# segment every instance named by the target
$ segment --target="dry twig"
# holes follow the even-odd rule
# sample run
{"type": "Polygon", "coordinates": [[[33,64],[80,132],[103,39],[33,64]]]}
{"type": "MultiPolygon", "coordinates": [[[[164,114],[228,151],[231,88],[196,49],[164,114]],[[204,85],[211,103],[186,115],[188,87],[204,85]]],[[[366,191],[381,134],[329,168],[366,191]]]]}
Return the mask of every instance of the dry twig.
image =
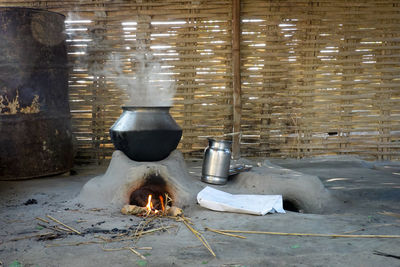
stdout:
{"type": "Polygon", "coordinates": [[[52,232],[48,232],[46,233],[33,235],[21,237],[8,240],[9,241],[16,241],[26,239],[34,238],[39,237],[39,238],[41,237],[54,235],[54,233],[52,232]]]}
{"type": "Polygon", "coordinates": [[[57,223],[65,227],[78,234],[81,235],[81,232],[80,232],[73,228],[65,224],[49,215],[47,215],[45,216],[57,223]]]}
{"type": "Polygon", "coordinates": [[[326,237],[332,237],[337,238],[335,237],[354,238],[400,238],[400,235],[354,235],[346,234],[348,235],[338,234],[325,234],[305,233],[295,233],[275,232],[255,231],[235,230],[224,230],[220,229],[217,231],[219,231],[227,233],[238,233],[259,234],[275,235],[292,236],[305,236],[326,237]]]}
{"type": "MultiPolygon", "coordinates": [[[[95,241],[77,242],[69,243],[49,244],[45,246],[48,247],[52,247],[71,246],[85,245],[94,244],[103,244],[117,242],[127,241],[138,238],[135,236],[129,236],[112,239],[108,239],[100,236],[96,236],[96,238],[98,238],[102,240],[103,241],[95,241]]],[[[141,232],[141,235],[153,233],[157,231],[165,230],[174,227],[176,227],[176,225],[172,225],[170,226],[162,227],[149,230],[141,232]]]]}
{"type": "Polygon", "coordinates": [[[133,253],[140,257],[141,258],[145,260],[146,260],[146,257],[145,257],[137,251],[131,247],[127,248],[133,253]]]}
{"type": "Polygon", "coordinates": [[[38,217],[36,217],[36,219],[48,224],[49,224],[49,221],[46,220],[42,218],[38,217]]]}
{"type": "Polygon", "coordinates": [[[378,214],[380,214],[394,217],[399,218],[400,218],[400,214],[398,213],[384,211],[382,212],[378,212],[378,214]]]}
{"type": "Polygon", "coordinates": [[[52,230],[60,233],[64,233],[62,230],[58,229],[54,226],[49,226],[39,223],[38,224],[39,226],[44,228],[52,230]]]}
{"type": "Polygon", "coordinates": [[[239,238],[246,239],[246,237],[239,235],[238,235],[227,233],[217,230],[209,228],[205,228],[205,230],[206,230],[220,234],[228,236],[235,237],[239,238]]]}
{"type": "Polygon", "coordinates": [[[46,247],[54,247],[71,246],[88,245],[91,244],[103,244],[108,242],[102,241],[84,241],[82,242],[73,242],[67,243],[51,244],[47,244],[46,247]]]}
{"type": "Polygon", "coordinates": [[[215,258],[216,256],[216,255],[205,238],[204,238],[202,234],[196,230],[190,225],[190,221],[189,221],[183,216],[181,217],[177,217],[176,220],[178,221],[182,221],[189,230],[198,238],[209,251],[215,258]]]}

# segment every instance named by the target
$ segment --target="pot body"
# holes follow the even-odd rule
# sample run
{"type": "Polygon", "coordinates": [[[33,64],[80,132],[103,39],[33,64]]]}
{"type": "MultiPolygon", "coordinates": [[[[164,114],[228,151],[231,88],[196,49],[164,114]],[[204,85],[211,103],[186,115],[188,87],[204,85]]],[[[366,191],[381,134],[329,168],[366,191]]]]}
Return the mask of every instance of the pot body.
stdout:
{"type": "Polygon", "coordinates": [[[166,158],[177,147],[182,135],[182,130],[172,117],[169,112],[170,107],[142,107],[126,106],[122,107],[123,112],[119,118],[110,129],[110,133],[111,139],[116,149],[123,151],[130,159],[137,161],[158,161],[166,158]]]}
{"type": "Polygon", "coordinates": [[[223,140],[219,141],[212,139],[208,139],[209,143],[208,147],[205,150],[202,168],[202,176],[201,180],[204,182],[214,184],[226,184],[229,174],[230,163],[231,153],[231,142],[223,140]]]}

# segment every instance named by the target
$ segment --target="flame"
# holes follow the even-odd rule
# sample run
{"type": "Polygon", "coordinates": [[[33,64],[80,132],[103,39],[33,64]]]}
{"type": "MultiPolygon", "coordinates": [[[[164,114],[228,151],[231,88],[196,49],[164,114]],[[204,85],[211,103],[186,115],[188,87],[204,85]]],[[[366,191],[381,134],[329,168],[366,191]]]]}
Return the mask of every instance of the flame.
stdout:
{"type": "Polygon", "coordinates": [[[160,195],[159,197],[161,205],[162,212],[165,212],[165,209],[163,197],[160,195]]]}
{"type": "Polygon", "coordinates": [[[151,193],[148,197],[148,201],[146,207],[147,211],[150,212],[151,212],[153,208],[152,201],[152,197],[151,193]]]}
{"type": "Polygon", "coordinates": [[[147,203],[145,207],[148,213],[152,212],[156,213],[156,214],[160,212],[164,213],[165,211],[164,199],[163,198],[160,194],[159,198],[161,207],[161,210],[158,210],[154,208],[152,201],[152,197],[151,193],[148,197],[148,199],[147,203]]]}

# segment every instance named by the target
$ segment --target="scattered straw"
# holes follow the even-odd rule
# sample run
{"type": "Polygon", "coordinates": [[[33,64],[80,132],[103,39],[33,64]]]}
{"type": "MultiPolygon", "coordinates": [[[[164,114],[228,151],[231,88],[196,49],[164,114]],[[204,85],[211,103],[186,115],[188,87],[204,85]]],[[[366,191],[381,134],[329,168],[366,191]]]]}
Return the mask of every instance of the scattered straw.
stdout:
{"type": "Polygon", "coordinates": [[[71,233],[72,231],[72,230],[59,226],[54,226],[54,228],[65,232],[71,233]]]}
{"type": "Polygon", "coordinates": [[[201,233],[196,230],[190,225],[190,221],[188,221],[188,219],[183,216],[181,217],[176,218],[177,220],[183,222],[188,229],[196,236],[209,251],[215,258],[216,256],[216,255],[212,249],[207,241],[201,233]]]}
{"type": "Polygon", "coordinates": [[[105,210],[104,208],[93,208],[91,209],[90,210],[90,211],[94,211],[97,212],[105,210]]]}
{"type": "Polygon", "coordinates": [[[39,217],[36,217],[36,219],[48,224],[49,224],[49,221],[39,217]]]}
{"type": "MultiPolygon", "coordinates": [[[[103,241],[97,241],[77,242],[67,243],[49,244],[45,246],[47,247],[51,247],[72,246],[86,245],[95,244],[102,244],[118,242],[127,241],[135,239],[137,239],[137,236],[133,235],[134,236],[127,236],[118,238],[110,239],[100,236],[96,236],[96,238],[98,238],[102,240],[103,241]]],[[[170,225],[172,226],[167,226],[153,229],[141,232],[140,235],[143,235],[153,233],[159,231],[165,230],[174,227],[176,227],[176,225],[170,225]]]]}
{"type": "Polygon", "coordinates": [[[206,230],[220,234],[228,236],[235,237],[239,238],[246,239],[246,237],[239,235],[238,235],[227,233],[217,230],[209,228],[205,228],[205,230],[206,230]]]}
{"type": "Polygon", "coordinates": [[[46,215],[46,217],[47,217],[53,221],[63,226],[76,233],[79,235],[81,235],[81,232],[80,232],[73,228],[65,224],[60,221],[49,215],[46,215]]]}
{"type": "Polygon", "coordinates": [[[114,251],[120,251],[128,249],[125,247],[121,247],[123,248],[112,248],[108,249],[106,248],[102,248],[103,251],[111,252],[114,251]]]}
{"type": "Polygon", "coordinates": [[[220,229],[217,231],[228,233],[238,233],[259,234],[275,235],[290,236],[304,236],[325,237],[332,237],[337,238],[335,237],[352,238],[400,238],[400,235],[356,235],[344,234],[346,235],[340,234],[325,234],[305,233],[295,233],[275,232],[255,231],[235,230],[224,230],[220,229]]]}
{"type": "Polygon", "coordinates": [[[137,251],[131,247],[129,247],[129,249],[130,251],[138,256],[144,260],[146,260],[146,257],[145,257],[137,251]]]}
{"type": "Polygon", "coordinates": [[[83,241],[81,242],[73,242],[65,243],[51,244],[47,244],[46,247],[54,247],[71,246],[87,245],[92,244],[104,244],[108,242],[102,241],[83,241]]]}
{"type": "Polygon", "coordinates": [[[145,220],[141,221],[137,227],[135,232],[134,235],[135,236],[139,239],[144,231],[144,228],[157,217],[146,217],[145,220]]]}
{"type": "Polygon", "coordinates": [[[36,237],[41,238],[39,237],[51,236],[55,234],[52,232],[48,232],[46,233],[33,235],[20,237],[8,240],[11,241],[16,241],[25,239],[38,238],[36,237]]]}
{"type": "Polygon", "coordinates": [[[384,211],[382,212],[378,212],[378,214],[380,214],[394,217],[399,218],[400,218],[400,214],[398,213],[384,211]]]}

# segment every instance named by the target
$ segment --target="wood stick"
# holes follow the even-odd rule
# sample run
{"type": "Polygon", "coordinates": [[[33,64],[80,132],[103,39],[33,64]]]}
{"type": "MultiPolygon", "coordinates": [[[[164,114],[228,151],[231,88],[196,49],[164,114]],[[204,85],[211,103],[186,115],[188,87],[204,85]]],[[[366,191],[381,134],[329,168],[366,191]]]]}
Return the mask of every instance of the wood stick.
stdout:
{"type": "Polygon", "coordinates": [[[46,223],[49,224],[49,221],[46,220],[42,218],[38,217],[36,217],[36,219],[46,223]]]}
{"type": "Polygon", "coordinates": [[[55,229],[58,229],[65,232],[71,233],[72,231],[72,230],[59,226],[54,226],[55,229]]]}
{"type": "Polygon", "coordinates": [[[152,250],[152,247],[139,247],[135,249],[142,250],[152,250]]]}
{"type": "Polygon", "coordinates": [[[224,235],[231,236],[231,237],[235,237],[239,238],[246,239],[246,237],[239,235],[238,235],[227,233],[217,230],[209,228],[205,228],[206,230],[217,233],[224,235]]]}
{"type": "Polygon", "coordinates": [[[60,224],[74,232],[80,235],[81,235],[81,232],[80,232],[73,228],[65,224],[49,215],[46,215],[46,217],[47,217],[55,222],[60,224]]]}
{"type": "Polygon", "coordinates": [[[192,227],[184,220],[182,220],[182,221],[191,232],[198,238],[209,251],[215,258],[216,256],[216,254],[215,254],[205,238],[197,231],[192,227]]]}
{"type": "Polygon", "coordinates": [[[399,218],[400,218],[400,214],[398,213],[384,211],[382,212],[378,212],[378,214],[380,214],[394,217],[399,218]]]}
{"type": "Polygon", "coordinates": [[[121,247],[123,248],[112,248],[108,249],[106,248],[102,248],[103,251],[108,251],[106,252],[115,251],[119,251],[128,249],[125,247],[121,247]]]}
{"type": "Polygon", "coordinates": [[[76,242],[66,243],[52,244],[48,244],[44,247],[53,247],[70,246],[77,246],[81,245],[96,244],[104,244],[109,242],[101,241],[85,241],[83,242],[76,242]]]}
{"type": "MultiPolygon", "coordinates": [[[[125,241],[135,239],[137,238],[137,236],[136,234],[132,235],[134,236],[122,237],[118,239],[107,239],[103,237],[100,236],[96,236],[96,238],[99,238],[103,240],[107,243],[116,242],[125,241]]],[[[142,235],[152,233],[157,231],[164,230],[171,228],[176,227],[176,225],[170,225],[172,226],[167,226],[153,229],[141,232],[140,235],[142,235]]]]}
{"type": "Polygon", "coordinates": [[[62,230],[58,229],[54,226],[49,226],[42,224],[38,223],[38,225],[44,228],[52,230],[60,233],[64,233],[62,230]]]}
{"type": "MultiPolygon", "coordinates": [[[[86,245],[93,244],[105,244],[107,243],[120,242],[135,239],[138,237],[134,236],[124,238],[112,239],[107,239],[103,237],[99,236],[95,237],[98,238],[102,240],[103,241],[97,241],[77,242],[70,243],[50,244],[45,246],[47,247],[51,247],[70,246],[86,245]]],[[[174,227],[176,227],[176,225],[170,225],[172,226],[167,226],[149,230],[147,231],[142,232],[141,235],[151,233],[162,230],[174,227]]],[[[144,247],[142,248],[136,248],[139,249],[145,249],[149,250],[153,248],[149,247],[144,247]]]]}
{"type": "MultiPolygon", "coordinates": [[[[233,0],[232,5],[232,62],[233,84],[233,97],[232,101],[233,109],[233,132],[241,132],[241,118],[242,112],[241,95],[241,91],[240,54],[240,0],[233,0]]],[[[232,155],[233,159],[240,159],[240,135],[234,135],[233,138],[232,151],[232,155]]]]}
{"type": "Polygon", "coordinates": [[[20,240],[33,238],[38,237],[46,236],[48,235],[52,235],[55,233],[51,232],[46,232],[48,233],[39,234],[28,236],[21,237],[8,240],[9,241],[16,241],[20,240]]]}
{"type": "Polygon", "coordinates": [[[326,237],[334,237],[355,238],[400,238],[400,235],[353,235],[333,234],[325,234],[305,233],[295,233],[275,232],[255,231],[235,230],[223,230],[221,229],[217,231],[232,233],[239,233],[260,234],[274,235],[293,236],[305,236],[326,237]]]}
{"type": "Polygon", "coordinates": [[[135,254],[141,258],[145,260],[146,260],[146,257],[145,257],[137,251],[131,247],[128,248],[128,249],[135,254]]]}

